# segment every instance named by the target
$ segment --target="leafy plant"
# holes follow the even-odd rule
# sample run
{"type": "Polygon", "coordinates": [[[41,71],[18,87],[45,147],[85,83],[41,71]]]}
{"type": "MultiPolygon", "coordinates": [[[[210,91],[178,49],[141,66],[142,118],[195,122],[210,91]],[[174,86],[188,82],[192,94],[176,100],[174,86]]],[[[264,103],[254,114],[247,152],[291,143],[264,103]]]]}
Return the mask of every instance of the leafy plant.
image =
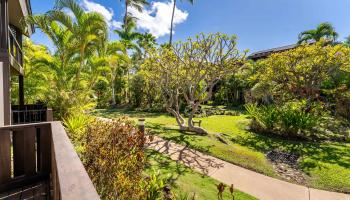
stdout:
{"type": "Polygon", "coordinates": [[[146,139],[144,133],[140,132],[134,125],[134,122],[125,118],[121,118],[110,121],[95,120],[89,124],[86,130],[87,138],[86,149],[83,155],[85,167],[102,199],[143,199],[146,195],[143,187],[144,183],[144,177],[142,173],[145,165],[146,159],[144,152],[144,146],[146,139]]]}
{"type": "Polygon", "coordinates": [[[284,106],[280,113],[281,125],[283,132],[289,135],[306,137],[306,132],[311,130],[313,127],[317,125],[318,121],[318,117],[309,112],[307,112],[304,110],[300,108],[296,108],[291,105],[287,104],[288,105],[284,106]]]}
{"type": "Polygon", "coordinates": [[[84,150],[84,146],[86,141],[86,128],[89,123],[89,122],[93,121],[93,117],[89,116],[85,114],[77,113],[79,114],[72,115],[62,120],[67,131],[69,136],[73,143],[78,154],[82,154],[84,150]]]}
{"type": "Polygon", "coordinates": [[[267,132],[276,134],[281,135],[285,135],[295,137],[309,138],[311,136],[311,132],[312,128],[316,126],[320,122],[319,118],[326,112],[319,112],[321,107],[317,104],[308,105],[306,101],[298,101],[294,102],[290,102],[281,107],[277,107],[273,105],[264,106],[260,106],[260,107],[255,104],[247,104],[245,107],[247,112],[252,118],[252,122],[251,127],[259,131],[267,132]]]}
{"type": "Polygon", "coordinates": [[[265,130],[272,130],[278,122],[279,113],[277,108],[274,106],[273,105],[263,106],[258,107],[256,104],[246,104],[245,107],[248,114],[249,115],[253,118],[254,122],[258,124],[255,124],[265,130]]]}
{"type": "Polygon", "coordinates": [[[147,180],[145,183],[145,190],[147,191],[147,195],[146,199],[149,200],[161,200],[163,196],[163,189],[165,185],[166,180],[165,180],[161,178],[159,173],[153,172],[147,179],[147,180]]]}

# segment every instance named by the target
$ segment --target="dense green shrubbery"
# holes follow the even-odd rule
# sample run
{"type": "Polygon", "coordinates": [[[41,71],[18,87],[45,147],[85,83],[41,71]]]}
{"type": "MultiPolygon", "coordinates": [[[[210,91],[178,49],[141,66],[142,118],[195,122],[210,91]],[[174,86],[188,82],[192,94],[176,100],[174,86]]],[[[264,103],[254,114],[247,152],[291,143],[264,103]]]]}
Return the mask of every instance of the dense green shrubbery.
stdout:
{"type": "Polygon", "coordinates": [[[261,132],[266,132],[280,135],[288,137],[295,137],[299,138],[310,139],[318,136],[315,127],[320,124],[322,117],[323,117],[321,113],[317,111],[320,108],[316,105],[312,108],[308,108],[304,102],[291,102],[279,107],[274,105],[268,105],[258,106],[255,104],[248,104],[245,106],[248,113],[252,118],[251,128],[257,130],[261,132]]]}
{"type": "Polygon", "coordinates": [[[294,136],[307,137],[310,135],[310,131],[312,131],[312,128],[316,126],[319,122],[319,117],[321,116],[318,116],[314,113],[305,111],[302,107],[296,106],[289,104],[287,104],[280,109],[279,114],[281,124],[281,128],[286,135],[294,136]]]}

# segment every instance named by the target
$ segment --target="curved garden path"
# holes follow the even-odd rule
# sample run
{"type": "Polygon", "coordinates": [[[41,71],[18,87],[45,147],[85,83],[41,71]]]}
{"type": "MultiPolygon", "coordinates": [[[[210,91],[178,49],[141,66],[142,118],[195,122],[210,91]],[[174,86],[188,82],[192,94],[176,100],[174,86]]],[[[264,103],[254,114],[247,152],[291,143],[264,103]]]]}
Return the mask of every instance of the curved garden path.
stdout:
{"type": "Polygon", "coordinates": [[[211,156],[206,155],[190,148],[165,140],[159,137],[155,136],[153,141],[148,143],[148,147],[169,156],[173,160],[180,162],[189,167],[201,173],[209,176],[228,185],[234,184],[234,187],[240,190],[256,197],[262,200],[350,200],[350,195],[339,193],[320,190],[294,184],[269,177],[246,169],[221,160],[211,156]]]}

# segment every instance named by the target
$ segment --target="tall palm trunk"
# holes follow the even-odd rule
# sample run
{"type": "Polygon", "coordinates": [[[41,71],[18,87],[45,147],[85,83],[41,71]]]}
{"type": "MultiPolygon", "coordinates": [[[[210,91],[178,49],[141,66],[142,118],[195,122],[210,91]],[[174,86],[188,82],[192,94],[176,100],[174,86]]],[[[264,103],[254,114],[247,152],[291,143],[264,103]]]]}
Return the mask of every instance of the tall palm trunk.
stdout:
{"type": "Polygon", "coordinates": [[[79,85],[81,71],[82,71],[84,64],[85,51],[84,50],[85,47],[84,46],[80,48],[80,54],[81,58],[80,59],[80,63],[79,68],[76,74],[76,79],[75,81],[77,82],[75,82],[73,90],[74,89],[78,89],[79,85]]]}
{"type": "Polygon", "coordinates": [[[115,73],[113,73],[112,82],[111,80],[112,86],[111,84],[112,92],[112,106],[115,106],[116,105],[115,90],[115,75],[116,77],[115,73]]]}
{"type": "Polygon", "coordinates": [[[173,25],[175,12],[176,6],[176,1],[178,0],[173,0],[173,8],[171,21],[171,25],[170,36],[169,45],[172,45],[173,35],[173,25]]]}
{"type": "Polygon", "coordinates": [[[125,3],[125,13],[123,21],[124,19],[124,29],[127,30],[127,24],[128,10],[128,4],[129,6],[128,0],[126,0],[125,3]]]}

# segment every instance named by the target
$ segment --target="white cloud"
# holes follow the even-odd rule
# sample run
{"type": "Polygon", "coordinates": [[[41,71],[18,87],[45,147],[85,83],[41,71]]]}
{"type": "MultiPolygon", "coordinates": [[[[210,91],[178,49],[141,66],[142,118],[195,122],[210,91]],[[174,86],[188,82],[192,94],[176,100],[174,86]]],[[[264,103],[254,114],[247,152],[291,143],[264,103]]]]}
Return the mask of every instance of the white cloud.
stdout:
{"type": "Polygon", "coordinates": [[[113,20],[111,23],[112,27],[117,28],[115,29],[119,29],[122,28],[122,24],[124,23],[117,21],[113,20]]]}
{"type": "MultiPolygon", "coordinates": [[[[137,27],[148,31],[156,37],[160,37],[165,35],[170,34],[170,26],[173,7],[173,0],[169,2],[153,2],[149,10],[144,8],[143,12],[139,12],[137,9],[130,7],[129,11],[132,15],[132,16],[137,18],[137,27]]],[[[183,22],[187,19],[188,13],[179,9],[176,7],[175,11],[174,22],[174,26],[183,22]]]]}
{"type": "Polygon", "coordinates": [[[68,9],[63,11],[66,12],[70,17],[75,18],[75,16],[73,12],[70,10],[68,9]]]}
{"type": "Polygon", "coordinates": [[[107,8],[104,6],[100,4],[96,3],[92,1],[87,0],[83,0],[82,3],[82,5],[85,11],[90,12],[96,12],[101,14],[105,19],[107,23],[110,28],[120,28],[121,26],[121,22],[120,22],[113,20],[114,13],[112,9],[113,8],[107,8]]]}

